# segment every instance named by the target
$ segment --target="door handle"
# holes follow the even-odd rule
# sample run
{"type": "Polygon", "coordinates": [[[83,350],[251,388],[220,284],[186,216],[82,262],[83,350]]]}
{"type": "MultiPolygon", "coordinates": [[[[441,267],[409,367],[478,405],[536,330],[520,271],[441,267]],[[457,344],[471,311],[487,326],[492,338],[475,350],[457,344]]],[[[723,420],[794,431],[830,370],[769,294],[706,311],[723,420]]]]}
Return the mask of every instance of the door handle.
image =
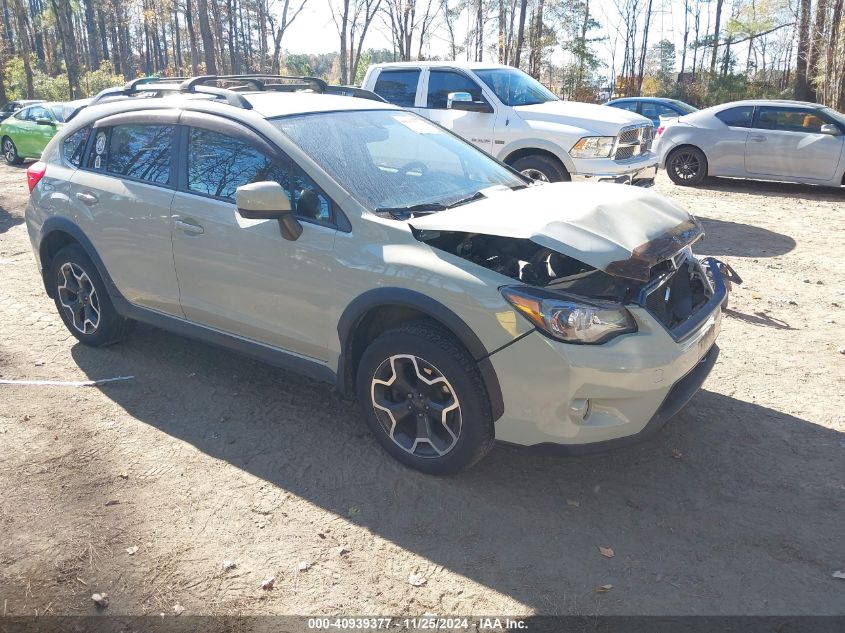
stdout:
{"type": "Polygon", "coordinates": [[[760,135],[752,135],[750,139],[756,142],[766,142],[767,139],[766,136],[760,135]]]}
{"type": "Polygon", "coordinates": [[[174,225],[178,228],[187,233],[199,235],[204,233],[204,228],[197,224],[190,222],[184,221],[180,219],[174,219],[174,225]]]}
{"type": "Polygon", "coordinates": [[[89,206],[95,205],[98,201],[97,196],[89,192],[76,192],[76,198],[80,201],[89,206]]]}

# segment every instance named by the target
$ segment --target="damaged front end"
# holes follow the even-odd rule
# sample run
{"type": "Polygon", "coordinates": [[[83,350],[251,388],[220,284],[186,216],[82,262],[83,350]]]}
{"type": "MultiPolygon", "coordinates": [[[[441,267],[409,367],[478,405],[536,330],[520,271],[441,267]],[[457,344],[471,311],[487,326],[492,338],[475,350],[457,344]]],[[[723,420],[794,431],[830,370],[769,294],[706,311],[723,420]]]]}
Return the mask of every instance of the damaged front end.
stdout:
{"type": "MultiPolygon", "coordinates": [[[[502,294],[510,304],[541,331],[557,339],[576,344],[601,344],[620,335],[636,331],[636,323],[625,305],[636,305],[645,309],[677,340],[682,340],[726,300],[727,288],[723,273],[730,268],[713,258],[698,259],[692,253],[691,246],[704,235],[701,226],[691,215],[690,219],[631,251],[629,259],[612,261],[602,269],[530,239],[456,231],[413,230],[418,240],[513,279],[518,284],[502,286],[502,294]]],[[[735,281],[739,279],[731,269],[730,274],[735,281]]]]}

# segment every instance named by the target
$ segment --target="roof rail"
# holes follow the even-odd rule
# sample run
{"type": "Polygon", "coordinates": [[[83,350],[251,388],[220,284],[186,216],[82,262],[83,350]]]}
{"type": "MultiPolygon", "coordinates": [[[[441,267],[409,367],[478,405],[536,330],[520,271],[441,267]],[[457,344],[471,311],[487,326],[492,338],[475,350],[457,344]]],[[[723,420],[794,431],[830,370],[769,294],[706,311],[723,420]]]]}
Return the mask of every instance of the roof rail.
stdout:
{"type": "Polygon", "coordinates": [[[128,97],[143,93],[156,95],[166,92],[203,94],[221,98],[229,105],[247,110],[252,109],[252,105],[239,90],[244,90],[248,87],[243,85],[227,88],[209,85],[214,82],[239,82],[251,85],[255,91],[278,90],[276,91],[307,89],[323,94],[331,94],[364,98],[384,102],[383,98],[370,91],[352,86],[343,86],[329,85],[324,79],[308,76],[296,76],[257,73],[233,75],[203,75],[191,77],[142,77],[127,82],[124,86],[104,89],[93,98],[89,105],[93,105],[111,97],[128,97]],[[293,80],[301,83],[279,83],[275,80],[293,80]]]}

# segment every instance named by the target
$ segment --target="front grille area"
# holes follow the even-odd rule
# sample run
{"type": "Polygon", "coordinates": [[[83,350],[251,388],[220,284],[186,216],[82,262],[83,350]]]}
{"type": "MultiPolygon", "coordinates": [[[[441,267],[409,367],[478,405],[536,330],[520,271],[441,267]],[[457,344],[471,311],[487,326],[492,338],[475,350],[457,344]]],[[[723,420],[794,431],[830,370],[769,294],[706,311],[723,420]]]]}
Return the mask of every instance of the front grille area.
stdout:
{"type": "Polygon", "coordinates": [[[680,326],[695,314],[705,305],[712,294],[711,287],[700,264],[693,258],[687,258],[674,268],[675,264],[670,260],[654,268],[660,268],[664,271],[655,273],[644,302],[644,307],[670,331],[680,326]]]}
{"type": "Polygon", "coordinates": [[[627,160],[650,152],[654,136],[654,130],[653,126],[649,124],[634,126],[623,129],[619,134],[614,155],[614,160],[621,161],[627,160]]]}

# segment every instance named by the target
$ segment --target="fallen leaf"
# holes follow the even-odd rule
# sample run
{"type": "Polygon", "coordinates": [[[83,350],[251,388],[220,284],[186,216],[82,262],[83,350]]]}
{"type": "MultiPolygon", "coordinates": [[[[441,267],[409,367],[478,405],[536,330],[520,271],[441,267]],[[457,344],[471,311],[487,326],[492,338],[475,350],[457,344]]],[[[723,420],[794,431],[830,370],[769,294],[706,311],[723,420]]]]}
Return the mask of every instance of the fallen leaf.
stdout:
{"type": "Polygon", "coordinates": [[[230,560],[224,560],[221,564],[221,569],[224,571],[228,571],[235,568],[237,566],[235,562],[230,560]]]}
{"type": "Polygon", "coordinates": [[[174,605],[173,610],[176,616],[178,616],[182,614],[185,610],[185,608],[181,605],[177,603],[178,604],[174,605]]]}
{"type": "Polygon", "coordinates": [[[605,593],[612,589],[614,585],[610,584],[607,584],[597,587],[596,591],[599,593],[605,593]]]}
{"type": "Polygon", "coordinates": [[[683,454],[679,449],[675,448],[673,448],[671,452],[672,452],[672,457],[676,459],[681,459],[683,455],[683,454]]]}
{"type": "Polygon", "coordinates": [[[349,551],[348,549],[342,546],[341,546],[337,548],[336,549],[336,553],[340,556],[342,556],[350,552],[349,551]]]}
{"type": "Polygon", "coordinates": [[[109,500],[109,501],[105,503],[105,507],[117,505],[121,502],[118,500],[109,500]]]}
{"type": "Polygon", "coordinates": [[[126,472],[122,472],[124,473],[120,473],[119,477],[124,480],[129,478],[129,474],[126,472]]]}
{"type": "Polygon", "coordinates": [[[106,608],[109,603],[108,594],[104,593],[100,594],[101,593],[94,593],[91,598],[99,608],[106,608]]]}
{"type": "Polygon", "coordinates": [[[305,571],[309,569],[310,565],[308,562],[304,561],[300,561],[297,566],[299,571],[305,571]]]}
{"type": "Polygon", "coordinates": [[[579,501],[571,499],[567,499],[565,503],[569,506],[575,507],[579,507],[580,505],[579,501]]]}
{"type": "Polygon", "coordinates": [[[137,546],[131,546],[125,550],[127,554],[131,556],[138,552],[139,547],[137,546]]]}
{"type": "Polygon", "coordinates": [[[762,298],[762,296],[760,293],[754,292],[752,294],[752,298],[758,300],[762,298]]]}
{"type": "Polygon", "coordinates": [[[832,576],[835,578],[841,579],[845,579],[845,571],[835,571],[832,576]]]}
{"type": "Polygon", "coordinates": [[[599,546],[599,550],[602,556],[606,557],[607,558],[612,558],[616,555],[613,549],[599,546]]]}
{"type": "Polygon", "coordinates": [[[427,583],[427,579],[421,574],[417,572],[412,572],[408,578],[408,583],[415,587],[419,587],[424,585],[427,583]]]}
{"type": "Polygon", "coordinates": [[[275,582],[275,577],[271,576],[263,580],[261,584],[261,589],[266,590],[273,589],[275,582]]]}

